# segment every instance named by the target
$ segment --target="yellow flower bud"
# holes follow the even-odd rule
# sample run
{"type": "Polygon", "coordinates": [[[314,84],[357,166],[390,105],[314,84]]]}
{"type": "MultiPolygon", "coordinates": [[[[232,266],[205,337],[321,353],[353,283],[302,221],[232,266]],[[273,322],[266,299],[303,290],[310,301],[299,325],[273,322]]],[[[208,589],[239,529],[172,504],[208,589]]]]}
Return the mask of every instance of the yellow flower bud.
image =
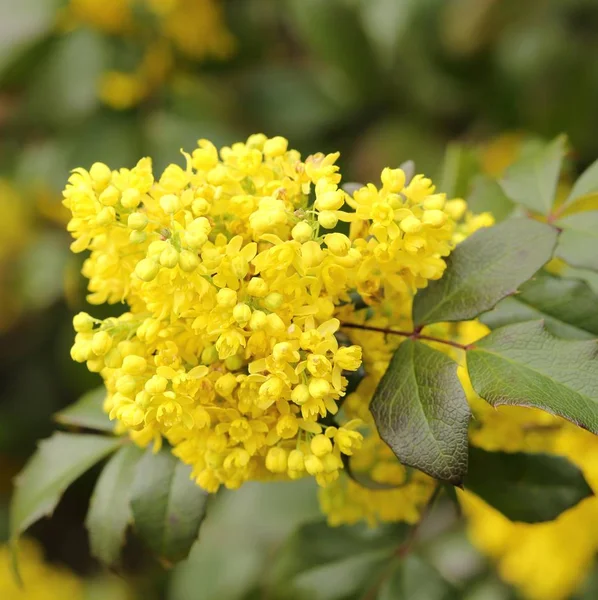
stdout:
{"type": "Polygon", "coordinates": [[[191,272],[198,268],[200,262],[199,257],[195,253],[188,250],[182,250],[179,256],[179,265],[182,271],[187,272],[191,272]]]}
{"type": "Polygon", "coordinates": [[[99,202],[105,206],[115,206],[118,202],[120,197],[120,193],[118,189],[114,186],[111,185],[103,191],[99,196],[99,202]]]}
{"type": "Polygon", "coordinates": [[[94,353],[98,356],[102,356],[106,354],[110,349],[112,345],[112,339],[110,335],[105,331],[99,331],[94,334],[92,341],[92,349],[94,353]]]}
{"type": "Polygon", "coordinates": [[[87,312],[81,312],[73,317],[73,326],[75,331],[79,333],[90,332],[93,328],[94,324],[94,320],[87,312]]]}
{"type": "Polygon", "coordinates": [[[231,373],[227,373],[218,378],[215,384],[215,389],[218,394],[224,397],[229,397],[233,392],[237,385],[236,377],[231,373]]]}
{"type": "Polygon", "coordinates": [[[319,378],[312,378],[308,386],[310,395],[316,398],[322,398],[330,393],[331,386],[329,381],[325,379],[319,378]]]}
{"type": "Polygon", "coordinates": [[[434,194],[427,197],[423,202],[423,208],[426,210],[441,210],[445,207],[446,198],[445,194],[434,194]]]}
{"type": "Polygon", "coordinates": [[[425,224],[430,225],[434,227],[442,227],[446,222],[448,218],[446,214],[440,210],[425,210],[422,217],[422,222],[425,224]]]}
{"type": "Polygon", "coordinates": [[[135,268],[135,274],[142,280],[148,282],[153,280],[157,275],[159,271],[159,265],[153,260],[148,258],[144,258],[138,263],[135,268]]]}
{"type": "Polygon", "coordinates": [[[106,367],[113,369],[119,369],[122,365],[122,356],[120,352],[117,348],[112,348],[104,357],[104,362],[106,367]]]}
{"type": "Polygon", "coordinates": [[[298,242],[303,243],[308,241],[312,238],[313,234],[313,229],[311,225],[305,221],[301,221],[294,226],[291,233],[293,239],[298,242]]]}
{"type": "Polygon", "coordinates": [[[157,375],[153,375],[145,384],[144,389],[150,394],[154,395],[163,393],[166,389],[168,384],[168,380],[164,377],[157,375]]]}
{"type": "Polygon", "coordinates": [[[249,326],[252,331],[257,331],[265,328],[267,323],[267,318],[265,313],[261,311],[257,310],[252,313],[249,323],[249,326]]]}
{"type": "Polygon", "coordinates": [[[146,233],[142,231],[138,231],[134,230],[133,232],[132,230],[129,236],[129,239],[132,243],[137,244],[145,242],[147,238],[147,234],[146,233]]]}
{"type": "Polygon", "coordinates": [[[283,448],[277,447],[271,447],[266,456],[265,467],[270,471],[274,473],[282,473],[286,472],[287,468],[287,452],[283,448]]]}
{"type": "Polygon", "coordinates": [[[150,405],[152,400],[151,395],[147,390],[142,390],[136,394],[135,399],[135,403],[142,408],[145,409],[150,405]]]}
{"type": "Polygon", "coordinates": [[[205,347],[202,352],[201,356],[201,360],[202,364],[206,365],[210,365],[218,360],[218,353],[216,348],[213,344],[205,347]]]}
{"type": "Polygon", "coordinates": [[[240,369],[244,366],[245,362],[240,355],[235,355],[227,358],[224,362],[226,368],[230,371],[236,371],[240,369]]]}
{"type": "Polygon", "coordinates": [[[260,297],[265,297],[268,292],[268,286],[266,282],[262,278],[258,277],[253,277],[249,282],[247,286],[247,291],[251,296],[260,297]]]}
{"type": "Polygon", "coordinates": [[[136,212],[129,215],[127,222],[128,227],[133,230],[141,231],[147,226],[148,222],[148,218],[144,213],[136,212]]]}
{"type": "Polygon", "coordinates": [[[178,212],[181,208],[181,203],[179,197],[173,194],[168,194],[161,197],[159,202],[160,206],[165,213],[170,215],[178,212]]]}
{"type": "Polygon", "coordinates": [[[140,204],[141,200],[141,196],[140,191],[134,188],[126,189],[122,194],[121,199],[121,203],[123,207],[131,209],[136,208],[140,204]]]}
{"type": "Polygon", "coordinates": [[[284,138],[280,136],[275,137],[267,140],[264,144],[263,149],[263,153],[268,157],[274,157],[283,155],[287,151],[288,145],[288,141],[284,138]]]}
{"type": "Polygon", "coordinates": [[[305,457],[302,451],[295,449],[290,452],[288,458],[288,469],[294,471],[300,472],[305,470],[305,457]]]}
{"type": "MultiPolygon", "coordinates": [[[[244,327],[250,320],[252,316],[252,312],[250,307],[244,303],[239,303],[234,307],[233,312],[233,318],[240,326],[244,327]]],[[[265,322],[265,314],[264,316],[264,324],[265,322]]]]}
{"type": "Polygon", "coordinates": [[[406,233],[416,233],[420,231],[422,227],[421,221],[413,215],[409,215],[400,222],[400,228],[406,233]]]}
{"type": "Polygon", "coordinates": [[[110,182],[112,175],[110,168],[106,165],[99,162],[95,162],[91,167],[89,173],[94,183],[98,185],[103,188],[110,182]]]}
{"type": "Polygon", "coordinates": [[[137,383],[134,377],[130,375],[126,374],[118,378],[115,383],[115,387],[118,393],[128,397],[134,393],[137,388],[137,383]]]}
{"type": "Polygon", "coordinates": [[[396,169],[384,168],[381,175],[381,179],[383,186],[391,192],[397,193],[401,191],[405,184],[406,178],[405,174],[402,169],[396,169]]]}
{"type": "Polygon", "coordinates": [[[231,289],[225,288],[221,288],[218,292],[216,296],[216,301],[218,305],[223,308],[232,308],[236,305],[237,301],[237,292],[231,289]]]}
{"type": "Polygon", "coordinates": [[[264,307],[271,311],[275,311],[281,307],[284,300],[283,295],[277,292],[269,293],[264,300],[264,307]]]}
{"type": "Polygon", "coordinates": [[[353,371],[355,371],[360,367],[362,359],[362,347],[353,344],[352,346],[339,348],[335,354],[334,359],[334,363],[342,369],[353,371]]]}
{"type": "Polygon", "coordinates": [[[174,268],[179,262],[179,254],[173,246],[169,245],[161,252],[159,261],[161,265],[167,268],[174,268]]]}
{"type": "Polygon", "coordinates": [[[305,384],[299,384],[292,390],[291,397],[292,401],[299,405],[302,405],[309,401],[311,397],[308,388],[305,384]]]}
{"type": "Polygon", "coordinates": [[[318,195],[313,206],[320,211],[334,211],[340,209],[344,203],[344,192],[341,190],[337,190],[333,191],[328,191],[322,194],[318,195]]]}
{"type": "Polygon", "coordinates": [[[318,217],[318,221],[321,226],[326,229],[332,229],[336,226],[338,222],[338,218],[334,212],[330,211],[324,211],[319,213],[318,217]]]}
{"type": "Polygon", "coordinates": [[[445,211],[453,220],[457,221],[461,219],[467,209],[467,203],[462,199],[454,199],[446,202],[444,209],[445,211]]]}
{"type": "Polygon", "coordinates": [[[208,240],[208,236],[206,234],[199,232],[200,233],[188,232],[190,231],[184,233],[184,244],[190,248],[197,250],[204,246],[208,240]]]}
{"type": "Polygon", "coordinates": [[[347,255],[351,247],[351,242],[348,237],[342,234],[338,233],[331,233],[333,234],[328,234],[323,238],[326,244],[331,253],[337,256],[343,257],[347,255]]]}
{"type": "Polygon", "coordinates": [[[146,359],[140,356],[134,355],[129,355],[124,357],[123,362],[122,369],[125,373],[136,376],[141,375],[144,373],[147,367],[147,363],[146,359]]]}
{"type": "Polygon", "coordinates": [[[114,208],[106,206],[100,210],[96,217],[96,224],[103,227],[108,225],[115,221],[116,217],[116,212],[114,208]]]}
{"type": "Polygon", "coordinates": [[[332,448],[333,448],[331,440],[323,434],[318,434],[312,438],[310,445],[311,452],[318,457],[322,457],[332,452],[332,448]]]}
{"type": "Polygon", "coordinates": [[[275,313],[272,313],[266,316],[266,328],[267,332],[271,335],[276,336],[282,335],[285,331],[286,327],[283,320],[275,313]]]}
{"type": "Polygon", "coordinates": [[[304,462],[305,466],[305,470],[311,475],[316,475],[323,472],[324,468],[323,464],[320,458],[312,454],[306,456],[304,462]]]}

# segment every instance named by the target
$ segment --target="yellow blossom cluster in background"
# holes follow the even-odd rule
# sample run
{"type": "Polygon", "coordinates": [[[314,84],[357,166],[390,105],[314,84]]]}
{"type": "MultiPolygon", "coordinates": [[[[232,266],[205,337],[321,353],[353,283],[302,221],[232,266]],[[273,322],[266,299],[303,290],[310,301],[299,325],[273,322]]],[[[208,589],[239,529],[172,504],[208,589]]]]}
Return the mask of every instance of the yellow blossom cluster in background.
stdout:
{"type": "Polygon", "coordinates": [[[466,204],[459,200],[447,202],[427,178],[417,176],[407,183],[402,169],[383,169],[380,188],[370,184],[350,196],[339,187],[338,154],[315,154],[303,160],[284,138],[257,135],[219,151],[204,139],[191,154],[185,154],[186,167],[171,165],[155,180],[149,159],[143,159],[132,169],[113,171],[98,162],[88,171],[76,168],[63,195],[73,215],[68,227],[75,239],[71,247],[76,252],[91,250],[83,268],[94,304],[127,302],[131,312],[101,322],[83,312],[73,319],[77,334],[71,356],[102,375],[109,392],[105,408],[138,442],[159,445],[164,437],[183,461],[191,465],[198,484],[212,493],[222,484],[233,489],[249,479],[315,477],[322,487],[334,482],[343,468],[342,456],[351,456],[362,445],[363,410],[331,423],[346,393],[348,374],[361,368],[363,347],[340,333],[342,320],[351,318],[352,293],[357,292],[374,309],[383,305],[408,310],[414,291],[441,277],[466,204]],[[351,223],[349,236],[334,230],[342,222],[351,223]]]}
{"type": "Polygon", "coordinates": [[[175,68],[179,56],[186,60],[198,62],[210,59],[224,59],[231,55],[235,41],[225,25],[221,0],[71,0],[63,17],[63,27],[69,29],[81,26],[88,26],[110,36],[122,39],[137,48],[141,57],[133,70],[116,67],[104,73],[99,84],[99,92],[101,100],[113,108],[121,110],[134,106],[160,87],[175,68]]]}
{"type": "Polygon", "coordinates": [[[65,598],[72,600],[82,600],[84,596],[84,587],[82,581],[68,570],[45,562],[41,548],[32,540],[24,539],[19,542],[19,568],[23,583],[23,587],[18,583],[11,569],[11,549],[7,546],[0,546],[0,598],[7,600],[54,600],[65,598]]]}

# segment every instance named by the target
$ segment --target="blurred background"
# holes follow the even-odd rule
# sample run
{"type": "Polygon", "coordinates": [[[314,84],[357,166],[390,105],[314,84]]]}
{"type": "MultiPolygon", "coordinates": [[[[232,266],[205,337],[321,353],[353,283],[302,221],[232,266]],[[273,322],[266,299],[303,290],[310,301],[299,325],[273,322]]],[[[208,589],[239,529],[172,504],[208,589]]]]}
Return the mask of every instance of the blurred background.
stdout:
{"type": "MultiPolygon", "coordinates": [[[[440,178],[445,154],[457,142],[473,147],[485,171],[497,175],[513,157],[522,139],[568,134],[576,172],[598,157],[598,4],[597,0],[211,0],[0,0],[0,539],[5,539],[11,480],[34,449],[36,441],[53,431],[52,414],[98,384],[99,378],[70,360],[72,314],[83,309],[107,317],[106,307],[86,308],[80,258],[70,253],[60,193],[72,168],[103,160],[112,168],[131,166],[142,156],[152,156],[156,172],[171,162],[181,162],[180,148],[192,149],[203,136],[220,146],[259,132],[287,137],[303,154],[340,150],[345,181],[377,181],[381,169],[414,159],[418,171],[440,178]]],[[[32,528],[31,568],[46,584],[21,596],[8,585],[8,569],[0,563],[0,599],[66,598],[66,585],[74,585],[81,598],[171,600],[278,598],[267,586],[267,566],[286,536],[301,523],[319,517],[313,490],[308,483],[248,485],[239,492],[219,496],[189,562],[168,573],[132,540],[127,546],[124,567],[108,575],[90,558],[82,524],[96,473],[91,472],[68,491],[55,516],[32,528]],[[49,562],[42,568],[41,547],[49,562]]],[[[415,565],[408,600],[444,598],[426,568],[460,580],[468,591],[452,597],[486,600],[518,598],[517,593],[499,580],[487,562],[468,542],[462,528],[452,522],[429,546],[430,566],[415,565]]],[[[295,589],[298,598],[359,598],[331,583],[331,575],[317,575],[295,589]]],[[[591,581],[575,598],[598,598],[591,581]]]]}

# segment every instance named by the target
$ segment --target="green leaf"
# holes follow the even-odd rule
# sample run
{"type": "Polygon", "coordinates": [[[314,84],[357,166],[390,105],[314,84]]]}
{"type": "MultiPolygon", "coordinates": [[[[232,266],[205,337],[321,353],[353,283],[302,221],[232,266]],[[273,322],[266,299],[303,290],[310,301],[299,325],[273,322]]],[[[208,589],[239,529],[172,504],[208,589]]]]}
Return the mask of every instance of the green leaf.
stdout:
{"type": "Polygon", "coordinates": [[[345,561],[360,555],[379,553],[388,557],[401,543],[401,539],[406,539],[409,528],[406,524],[395,525],[391,527],[375,530],[360,525],[350,526],[330,527],[324,520],[303,524],[287,540],[277,556],[273,571],[272,577],[275,582],[286,582],[309,571],[345,561]]]}
{"type": "Polygon", "coordinates": [[[546,330],[559,337],[569,339],[591,339],[598,336],[598,296],[585,282],[573,279],[565,279],[541,272],[524,284],[515,296],[504,299],[491,311],[481,316],[481,321],[493,329],[506,325],[544,318],[546,330]]]}
{"type": "Polygon", "coordinates": [[[150,448],[141,459],[138,465],[131,492],[131,505],[133,513],[135,529],[153,551],[162,558],[174,562],[186,558],[197,537],[201,523],[204,519],[208,494],[191,480],[191,468],[172,455],[168,449],[164,449],[155,455],[150,448]]]}
{"type": "Polygon", "coordinates": [[[91,429],[108,432],[114,432],[115,425],[109,418],[103,409],[103,405],[106,395],[106,388],[102,385],[84,394],[81,398],[71,405],[56,414],[54,418],[60,424],[91,429]]]}
{"type": "Polygon", "coordinates": [[[598,272],[598,211],[589,211],[571,215],[560,219],[556,224],[563,230],[559,237],[559,242],[555,254],[574,267],[590,269],[598,272]]]}
{"type": "Polygon", "coordinates": [[[499,184],[496,180],[486,175],[479,175],[473,180],[471,193],[467,196],[467,203],[468,207],[473,213],[477,214],[485,212],[491,212],[497,223],[506,219],[513,211],[514,205],[510,198],[508,198],[499,184]]]}
{"type": "Polygon", "coordinates": [[[467,366],[473,387],[480,396],[494,406],[505,404],[539,408],[569,420],[598,435],[598,343],[594,341],[580,341],[562,340],[553,336],[545,330],[542,321],[532,321],[499,328],[475,344],[474,348],[467,352],[467,366]]]}
{"type": "Polygon", "coordinates": [[[521,158],[507,169],[501,183],[506,195],[516,203],[521,204],[531,210],[546,215],[551,211],[554,201],[562,163],[565,153],[565,136],[559,136],[549,144],[524,154],[521,158]]]}
{"type": "Polygon", "coordinates": [[[136,446],[128,445],[120,449],[109,461],[99,477],[92,496],[86,520],[86,526],[89,532],[91,551],[93,555],[107,565],[111,565],[118,560],[121,548],[124,542],[126,528],[133,518],[130,506],[130,494],[136,466],[144,452],[136,446]]]}
{"type": "Polygon", "coordinates": [[[445,155],[442,174],[439,189],[443,192],[450,198],[459,197],[465,197],[468,193],[472,177],[481,170],[475,153],[464,145],[459,143],[451,143],[447,148],[445,155]]]}
{"type": "Polygon", "coordinates": [[[457,364],[446,355],[418,341],[406,340],[397,349],[383,378],[375,391],[370,408],[380,435],[403,464],[416,468],[438,479],[460,485],[467,470],[467,431],[470,415],[469,406],[457,375],[457,364]]]}
{"type": "Polygon", "coordinates": [[[11,537],[16,538],[33,523],[43,517],[51,514],[68,486],[90,468],[115,450],[123,443],[122,439],[88,434],[73,434],[57,432],[51,438],[41,441],[36,452],[16,479],[15,490],[11,503],[10,526],[11,537]]]}
{"type": "Polygon", "coordinates": [[[568,206],[578,199],[585,196],[598,193],[598,160],[596,160],[582,173],[573,186],[563,206],[568,206]]]}
{"type": "Polygon", "coordinates": [[[457,246],[448,258],[446,271],[440,280],[430,282],[428,287],[418,292],[414,299],[413,313],[416,326],[445,321],[459,321],[472,319],[494,307],[501,299],[514,293],[520,285],[533,276],[551,257],[557,238],[557,230],[545,224],[525,218],[507,220],[493,227],[480,229],[457,246]]]}
{"type": "Polygon", "coordinates": [[[533,523],[553,520],[564,511],[574,506],[583,499],[593,495],[592,491],[579,468],[564,457],[546,454],[488,452],[479,448],[471,447],[469,457],[469,470],[465,483],[465,487],[476,494],[511,520],[533,523]]]}

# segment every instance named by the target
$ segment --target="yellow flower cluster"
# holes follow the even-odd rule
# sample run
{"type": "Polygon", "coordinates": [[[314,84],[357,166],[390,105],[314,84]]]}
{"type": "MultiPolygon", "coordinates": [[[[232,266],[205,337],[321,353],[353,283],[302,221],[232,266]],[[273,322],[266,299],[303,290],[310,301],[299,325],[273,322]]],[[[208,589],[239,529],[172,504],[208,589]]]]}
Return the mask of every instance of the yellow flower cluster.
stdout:
{"type": "Polygon", "coordinates": [[[68,598],[72,600],[82,600],[84,596],[83,584],[74,574],[63,568],[56,567],[45,562],[40,548],[33,540],[24,539],[19,542],[19,566],[23,584],[22,588],[17,582],[10,568],[11,560],[11,552],[8,546],[0,546],[0,598],[8,600],[55,600],[59,598],[68,598]]]}
{"type": "Polygon", "coordinates": [[[341,188],[337,154],[315,154],[304,160],[280,137],[270,138],[260,134],[219,151],[204,139],[190,155],[185,153],[186,167],[171,165],[155,180],[149,159],[143,159],[132,169],[111,170],[102,163],[74,171],[64,193],[66,207],[73,213],[68,227],[75,239],[71,248],[76,252],[91,250],[82,270],[89,279],[90,303],[127,302],[131,312],[101,322],[82,312],[74,318],[76,337],[71,356],[102,375],[108,390],[106,410],[142,444],[167,439],[177,456],[192,466],[198,485],[215,492],[221,484],[233,489],[249,479],[315,477],[322,487],[334,482],[343,468],[342,455],[351,456],[362,444],[360,410],[340,426],[332,420],[346,394],[348,374],[361,368],[362,348],[339,333],[342,319],[353,312],[350,295],[358,291],[367,303],[408,306],[417,288],[442,275],[456,229],[455,208],[465,209],[461,201],[447,202],[422,175],[407,183],[401,169],[384,169],[380,189],[370,184],[350,198],[341,188]],[[334,230],[339,221],[351,223],[349,236],[334,230]]]}
{"type": "Polygon", "coordinates": [[[140,45],[143,50],[143,56],[134,72],[114,70],[105,73],[100,84],[100,96],[105,103],[117,109],[126,109],[138,103],[164,82],[173,69],[176,53],[187,59],[198,61],[212,58],[221,59],[229,56],[234,46],[233,38],[224,23],[223,13],[220,0],[70,0],[65,20],[69,26],[87,25],[108,34],[120,36],[132,43],[140,45]]]}

